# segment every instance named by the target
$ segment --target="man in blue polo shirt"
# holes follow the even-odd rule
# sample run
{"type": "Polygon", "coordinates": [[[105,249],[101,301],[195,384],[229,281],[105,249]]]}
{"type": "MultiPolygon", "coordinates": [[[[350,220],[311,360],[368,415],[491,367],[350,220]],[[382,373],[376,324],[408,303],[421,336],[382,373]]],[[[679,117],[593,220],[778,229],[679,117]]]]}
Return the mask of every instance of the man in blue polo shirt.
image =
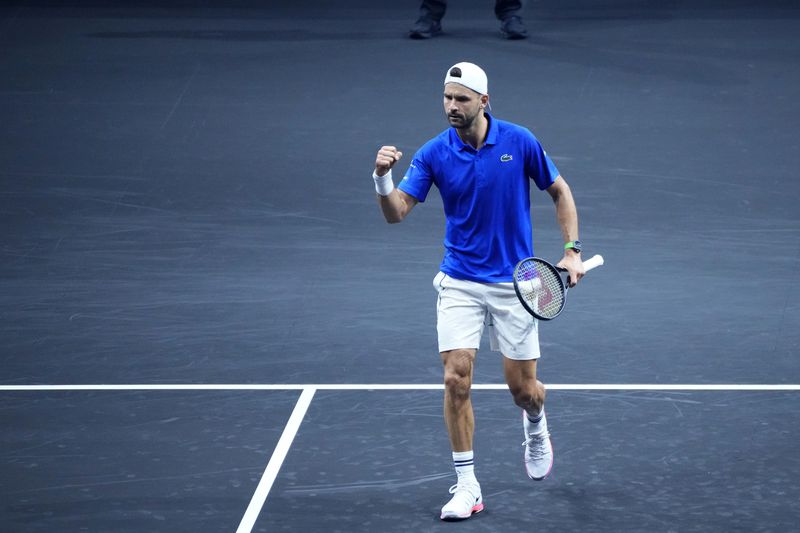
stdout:
{"type": "Polygon", "coordinates": [[[380,207],[387,223],[401,222],[418,202],[424,202],[431,187],[435,185],[441,194],[446,218],[445,254],[433,283],[438,293],[437,310],[438,345],[444,368],[444,413],[458,482],[450,490],[452,497],[441,510],[442,520],[462,520],[484,509],[480,486],[475,475],[473,446],[474,419],[470,395],[474,362],[484,328],[489,330],[491,350],[502,352],[505,378],[516,405],[523,409],[524,453],[526,472],[531,479],[542,480],[549,474],[553,463],[553,452],[544,409],[545,387],[537,378],[537,361],[540,355],[537,322],[520,306],[513,288],[513,268],[519,260],[533,255],[532,230],[530,219],[530,184],[548,192],[554,201],[557,218],[565,244],[563,258],[557,265],[567,269],[573,286],[583,276],[577,212],[570,189],[533,134],[525,128],[490,116],[487,76],[481,68],[471,63],[458,63],[447,71],[444,83],[444,111],[451,127],[419,148],[398,188],[394,187],[391,169],[403,155],[394,146],[384,146],[378,151],[373,176],[380,207]]]}

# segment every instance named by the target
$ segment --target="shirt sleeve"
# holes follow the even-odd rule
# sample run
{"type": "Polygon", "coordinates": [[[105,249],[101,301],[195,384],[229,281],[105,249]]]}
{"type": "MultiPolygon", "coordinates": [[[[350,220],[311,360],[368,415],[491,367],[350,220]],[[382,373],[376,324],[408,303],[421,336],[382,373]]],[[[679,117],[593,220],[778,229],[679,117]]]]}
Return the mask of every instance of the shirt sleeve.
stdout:
{"type": "Polygon", "coordinates": [[[532,179],[540,190],[544,190],[554,183],[559,174],[558,169],[546,153],[541,145],[534,135],[528,131],[529,138],[528,149],[528,156],[526,160],[526,173],[530,179],[532,179]]]}
{"type": "Polygon", "coordinates": [[[399,189],[415,198],[420,202],[424,202],[430,189],[434,182],[432,169],[428,162],[427,153],[423,147],[415,155],[405,175],[398,186],[399,189]]]}

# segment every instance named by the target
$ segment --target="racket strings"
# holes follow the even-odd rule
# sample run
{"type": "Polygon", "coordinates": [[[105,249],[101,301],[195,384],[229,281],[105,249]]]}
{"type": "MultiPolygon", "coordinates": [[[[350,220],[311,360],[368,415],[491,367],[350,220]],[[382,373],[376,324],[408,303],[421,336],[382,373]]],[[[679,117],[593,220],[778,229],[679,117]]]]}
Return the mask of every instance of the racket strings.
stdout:
{"type": "Polygon", "coordinates": [[[538,314],[546,318],[552,318],[558,315],[564,304],[564,292],[560,275],[547,265],[539,264],[533,261],[529,261],[522,264],[515,274],[517,285],[520,289],[521,295],[528,305],[538,314]]]}

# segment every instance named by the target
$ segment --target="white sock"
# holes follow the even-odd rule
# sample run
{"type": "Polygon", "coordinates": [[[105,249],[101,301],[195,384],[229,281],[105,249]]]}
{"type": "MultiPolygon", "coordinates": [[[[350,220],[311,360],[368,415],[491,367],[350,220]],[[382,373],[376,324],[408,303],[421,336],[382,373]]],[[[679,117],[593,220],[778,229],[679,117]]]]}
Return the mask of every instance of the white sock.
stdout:
{"type": "Polygon", "coordinates": [[[452,452],[453,461],[458,478],[459,483],[464,482],[477,482],[474,472],[474,454],[472,450],[464,452],[452,452]]]}
{"type": "Polygon", "coordinates": [[[547,431],[547,422],[544,409],[543,407],[538,415],[533,416],[526,411],[526,415],[528,423],[528,429],[529,433],[536,434],[540,434],[547,431]]]}

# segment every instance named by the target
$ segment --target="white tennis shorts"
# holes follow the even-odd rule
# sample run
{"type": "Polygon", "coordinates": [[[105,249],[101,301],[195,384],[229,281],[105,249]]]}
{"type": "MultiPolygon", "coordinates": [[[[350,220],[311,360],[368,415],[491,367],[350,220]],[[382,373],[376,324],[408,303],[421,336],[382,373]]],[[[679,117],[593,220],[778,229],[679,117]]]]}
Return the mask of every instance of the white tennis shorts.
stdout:
{"type": "Polygon", "coordinates": [[[488,327],[490,338],[490,348],[511,359],[520,360],[536,359],[540,357],[540,351],[538,335],[538,321],[525,310],[518,299],[512,283],[481,283],[456,279],[439,271],[432,282],[438,294],[437,305],[437,325],[439,352],[462,348],[478,349],[484,328],[488,327]]]}

